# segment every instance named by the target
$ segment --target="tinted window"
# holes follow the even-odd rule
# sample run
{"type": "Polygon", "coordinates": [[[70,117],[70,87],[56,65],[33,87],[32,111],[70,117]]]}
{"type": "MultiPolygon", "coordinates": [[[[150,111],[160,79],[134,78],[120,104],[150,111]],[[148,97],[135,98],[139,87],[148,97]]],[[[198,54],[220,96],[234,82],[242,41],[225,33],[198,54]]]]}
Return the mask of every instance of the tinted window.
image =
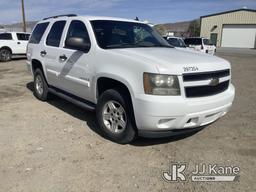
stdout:
{"type": "Polygon", "coordinates": [[[200,38],[187,38],[183,41],[188,45],[202,45],[202,39],[200,38]]]}
{"type": "MultiPolygon", "coordinates": [[[[86,27],[84,23],[78,20],[73,20],[70,24],[67,35],[66,39],[74,37],[81,38],[85,41],[84,42],[90,43],[90,41],[88,33],[86,27]]],[[[65,45],[66,48],[71,48],[69,47],[68,47],[65,45]]]]}
{"type": "Polygon", "coordinates": [[[12,40],[12,35],[9,33],[4,33],[0,34],[0,40],[12,40]]]}
{"type": "Polygon", "coordinates": [[[210,41],[212,40],[207,39],[203,39],[204,46],[205,45],[212,45],[214,44],[210,41]]]}
{"type": "Polygon", "coordinates": [[[99,46],[104,49],[117,48],[129,48],[150,47],[171,47],[154,29],[149,26],[145,24],[129,22],[117,21],[95,20],[96,21],[91,21],[96,38],[99,46]]]}
{"type": "Polygon", "coordinates": [[[29,36],[29,34],[21,33],[17,33],[17,36],[18,40],[24,41],[28,41],[29,39],[30,34],[29,36]]]}
{"type": "Polygon", "coordinates": [[[167,40],[169,43],[169,44],[175,47],[186,47],[186,46],[182,39],[176,38],[170,38],[167,40]]]}
{"type": "Polygon", "coordinates": [[[46,44],[50,46],[59,47],[60,42],[62,34],[66,21],[58,21],[53,24],[51,29],[48,35],[46,40],[46,44]]]}
{"type": "Polygon", "coordinates": [[[41,23],[37,25],[33,31],[32,35],[31,36],[29,43],[38,44],[40,41],[46,29],[49,24],[49,22],[45,23],[41,23]]]}

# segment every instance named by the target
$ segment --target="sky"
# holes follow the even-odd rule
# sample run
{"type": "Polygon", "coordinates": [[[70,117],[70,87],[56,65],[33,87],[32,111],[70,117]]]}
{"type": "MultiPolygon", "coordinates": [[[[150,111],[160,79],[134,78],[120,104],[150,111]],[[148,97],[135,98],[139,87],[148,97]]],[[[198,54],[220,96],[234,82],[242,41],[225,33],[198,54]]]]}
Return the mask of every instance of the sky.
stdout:
{"type": "MultiPolygon", "coordinates": [[[[86,15],[109,16],[133,19],[137,16],[141,20],[147,20],[153,23],[170,23],[195,19],[200,17],[200,16],[229,10],[241,8],[245,6],[250,9],[256,9],[256,0],[24,0],[25,4],[26,19],[29,21],[41,20],[42,18],[54,15],[72,13],[80,15],[86,15]]],[[[21,22],[21,0],[0,0],[0,24],[6,24],[21,22]]]]}

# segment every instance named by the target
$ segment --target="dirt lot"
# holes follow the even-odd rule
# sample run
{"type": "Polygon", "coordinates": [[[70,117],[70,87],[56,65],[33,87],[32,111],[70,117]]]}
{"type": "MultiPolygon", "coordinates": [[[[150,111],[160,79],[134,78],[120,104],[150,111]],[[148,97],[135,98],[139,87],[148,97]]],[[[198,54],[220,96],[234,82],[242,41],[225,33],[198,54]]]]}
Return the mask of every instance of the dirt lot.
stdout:
{"type": "Polygon", "coordinates": [[[56,98],[48,102],[39,102],[32,94],[32,78],[26,69],[25,60],[17,60],[6,63],[0,63],[0,191],[49,192],[96,191],[107,191],[111,192],[120,191],[160,191],[179,191],[183,192],[190,191],[256,191],[255,177],[256,157],[256,59],[256,54],[243,54],[224,51],[218,54],[231,62],[233,69],[233,82],[236,87],[236,96],[234,104],[230,113],[215,123],[207,127],[203,130],[189,137],[151,140],[147,139],[140,139],[130,145],[118,145],[102,138],[97,132],[97,127],[94,113],[88,112],[60,99],[56,98]],[[162,170],[168,170],[170,162],[188,162],[191,169],[199,163],[240,166],[240,182],[213,182],[197,183],[189,181],[184,183],[169,183],[162,180],[161,175],[162,170]]]}

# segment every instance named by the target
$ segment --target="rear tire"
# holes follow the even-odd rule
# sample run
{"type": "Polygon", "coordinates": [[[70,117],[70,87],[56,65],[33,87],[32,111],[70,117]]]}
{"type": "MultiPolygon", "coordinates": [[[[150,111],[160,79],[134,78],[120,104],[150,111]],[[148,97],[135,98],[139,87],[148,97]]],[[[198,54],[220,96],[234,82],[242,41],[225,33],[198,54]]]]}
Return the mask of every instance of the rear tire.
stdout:
{"type": "Polygon", "coordinates": [[[43,73],[40,69],[36,69],[34,73],[34,94],[38,99],[42,101],[46,101],[48,96],[48,86],[44,77],[43,73]]]}
{"type": "Polygon", "coordinates": [[[0,50],[0,60],[1,62],[5,62],[10,61],[12,57],[12,52],[8,49],[4,48],[0,50]]]}
{"type": "Polygon", "coordinates": [[[120,144],[125,144],[129,143],[136,137],[136,133],[133,124],[133,114],[131,106],[130,99],[124,94],[120,94],[118,91],[111,89],[104,91],[100,97],[96,109],[96,113],[99,125],[102,132],[104,136],[110,140],[120,144]]]}

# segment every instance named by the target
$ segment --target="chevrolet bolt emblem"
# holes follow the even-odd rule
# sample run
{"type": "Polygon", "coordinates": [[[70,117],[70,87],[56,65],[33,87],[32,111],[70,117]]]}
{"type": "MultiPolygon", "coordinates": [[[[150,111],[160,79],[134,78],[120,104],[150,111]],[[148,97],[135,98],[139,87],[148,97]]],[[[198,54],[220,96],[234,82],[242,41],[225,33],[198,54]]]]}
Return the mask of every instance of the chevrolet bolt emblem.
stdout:
{"type": "Polygon", "coordinates": [[[209,85],[211,86],[215,86],[219,84],[219,78],[212,78],[210,81],[209,85]]]}

